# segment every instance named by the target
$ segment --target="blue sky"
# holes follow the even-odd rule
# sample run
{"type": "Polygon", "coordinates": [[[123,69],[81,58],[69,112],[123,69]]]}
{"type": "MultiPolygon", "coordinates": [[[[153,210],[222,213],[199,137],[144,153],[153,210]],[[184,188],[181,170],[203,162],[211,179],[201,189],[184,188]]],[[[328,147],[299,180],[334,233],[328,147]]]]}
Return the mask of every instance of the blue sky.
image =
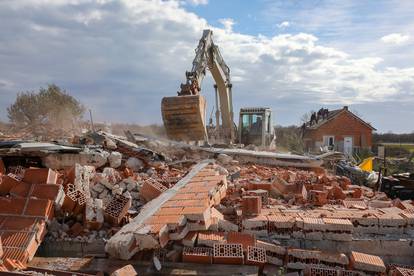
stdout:
{"type": "MultiPolygon", "coordinates": [[[[52,82],[64,88],[92,110],[97,121],[150,124],[161,123],[160,104],[162,97],[174,95],[185,78],[184,72],[190,69],[194,51],[204,28],[213,29],[215,41],[232,72],[235,111],[244,106],[267,106],[273,108],[276,123],[284,125],[298,124],[303,113],[325,107],[332,109],[347,105],[381,132],[414,132],[414,10],[414,1],[324,1],[320,0],[298,1],[173,0],[169,1],[151,0],[5,0],[0,2],[0,109],[0,119],[7,120],[6,109],[14,100],[19,91],[35,90],[52,82]]],[[[209,111],[213,103],[213,82],[208,74],[203,84],[203,95],[207,98],[209,111]]]]}

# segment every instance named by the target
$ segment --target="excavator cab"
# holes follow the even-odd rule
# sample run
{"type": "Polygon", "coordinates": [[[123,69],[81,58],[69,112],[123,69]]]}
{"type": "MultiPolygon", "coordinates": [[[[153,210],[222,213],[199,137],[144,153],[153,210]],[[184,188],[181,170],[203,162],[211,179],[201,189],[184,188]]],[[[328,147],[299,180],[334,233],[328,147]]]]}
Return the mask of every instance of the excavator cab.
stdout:
{"type": "Polygon", "coordinates": [[[259,108],[240,108],[239,127],[239,133],[238,131],[239,139],[239,143],[246,145],[252,144],[258,146],[266,147],[270,147],[274,145],[275,139],[275,134],[272,122],[272,112],[270,108],[259,107],[259,108]]]}

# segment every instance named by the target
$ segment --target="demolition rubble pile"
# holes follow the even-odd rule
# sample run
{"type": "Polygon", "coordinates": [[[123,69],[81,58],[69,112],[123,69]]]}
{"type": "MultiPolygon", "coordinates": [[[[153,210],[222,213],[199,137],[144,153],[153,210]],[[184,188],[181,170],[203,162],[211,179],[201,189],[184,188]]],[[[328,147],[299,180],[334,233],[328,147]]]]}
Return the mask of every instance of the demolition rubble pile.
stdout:
{"type": "Polygon", "coordinates": [[[186,173],[187,167],[169,167],[162,161],[164,157],[149,150],[124,141],[117,145],[116,141],[103,137],[103,148],[86,148],[82,151],[74,153],[72,148],[39,143],[24,143],[15,148],[4,151],[0,160],[0,255],[2,262],[0,267],[4,270],[24,269],[33,257],[42,241],[51,242],[68,241],[90,243],[108,238],[138,213],[143,205],[175,184],[186,173]],[[32,157],[41,156],[43,164],[54,169],[15,165],[17,159],[22,162],[28,158],[33,163],[32,157]],[[46,156],[42,151],[48,151],[46,156]]]}
{"type": "MultiPolygon", "coordinates": [[[[302,169],[291,167],[275,167],[241,162],[225,154],[210,153],[191,147],[167,145],[160,141],[138,141],[101,133],[88,136],[79,138],[70,146],[22,144],[2,153],[0,161],[0,257],[2,261],[0,269],[7,270],[25,269],[41,243],[53,243],[66,242],[90,244],[100,241],[105,244],[105,251],[109,256],[120,259],[141,259],[177,261],[207,264],[241,264],[257,266],[264,274],[279,266],[291,270],[302,270],[309,275],[341,275],[357,273],[384,274],[388,263],[401,261],[413,265],[414,205],[411,201],[390,200],[386,195],[363,186],[352,185],[349,178],[327,174],[322,168],[302,169]],[[398,248],[398,252],[390,252],[389,248],[398,248]],[[89,145],[80,149],[79,144],[89,145]]],[[[388,268],[393,271],[411,268],[394,265],[388,268]]]]}

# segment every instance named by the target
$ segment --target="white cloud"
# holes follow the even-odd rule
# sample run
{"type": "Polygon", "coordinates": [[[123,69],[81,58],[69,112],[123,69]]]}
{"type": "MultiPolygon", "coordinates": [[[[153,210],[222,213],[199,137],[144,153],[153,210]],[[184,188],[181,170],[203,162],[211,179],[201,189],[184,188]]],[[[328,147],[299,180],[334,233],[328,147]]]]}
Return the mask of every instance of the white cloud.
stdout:
{"type": "MultiPolygon", "coordinates": [[[[185,71],[190,70],[195,48],[204,28],[212,28],[215,41],[232,73],[235,109],[241,106],[268,105],[274,109],[307,110],[310,105],[337,104],[377,103],[395,99],[414,99],[414,68],[381,67],[383,61],[380,57],[358,58],[336,48],[326,46],[314,35],[304,33],[270,36],[241,34],[233,31],[234,19],[221,19],[222,27],[211,27],[205,19],[186,11],[182,2],[157,0],[147,1],[76,1],[66,4],[61,0],[59,5],[51,6],[44,0],[42,5],[37,1],[25,0],[26,7],[10,6],[0,3],[0,24],[5,27],[0,29],[0,63],[7,66],[0,66],[0,75],[8,82],[0,81],[0,93],[36,89],[49,83],[55,83],[62,86],[79,98],[87,106],[93,110],[97,120],[108,120],[147,123],[160,122],[160,102],[162,97],[175,95],[185,77],[185,71]]],[[[203,84],[203,95],[213,98],[211,78],[207,78],[203,84]]],[[[0,97],[1,111],[15,99],[9,97],[0,97]]],[[[302,111],[295,115],[299,121],[302,111]]]]}
{"type": "Polygon", "coordinates": [[[94,10],[86,13],[78,13],[78,14],[74,16],[75,20],[86,25],[87,25],[92,22],[101,20],[103,16],[102,12],[98,10],[94,10]]]}
{"type": "Polygon", "coordinates": [[[290,22],[286,21],[284,21],[279,24],[277,24],[277,27],[281,29],[282,29],[286,28],[290,26],[290,22]]]}
{"type": "Polygon", "coordinates": [[[381,37],[381,41],[388,44],[394,44],[398,45],[407,42],[410,38],[410,36],[399,33],[394,33],[381,37]]]}
{"type": "Polygon", "coordinates": [[[224,19],[219,19],[219,22],[223,25],[224,29],[228,32],[232,32],[233,26],[235,23],[235,21],[233,19],[229,18],[222,18],[224,19]]]}
{"type": "Polygon", "coordinates": [[[206,5],[208,4],[208,0],[185,0],[192,5],[196,5],[194,6],[201,5],[206,5]]]}

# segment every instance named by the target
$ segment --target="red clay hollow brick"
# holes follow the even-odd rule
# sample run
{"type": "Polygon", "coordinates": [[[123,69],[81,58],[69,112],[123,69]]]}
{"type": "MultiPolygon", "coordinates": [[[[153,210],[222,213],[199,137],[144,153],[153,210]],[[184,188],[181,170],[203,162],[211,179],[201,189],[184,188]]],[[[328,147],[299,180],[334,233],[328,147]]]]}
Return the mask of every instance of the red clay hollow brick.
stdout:
{"type": "Polygon", "coordinates": [[[260,196],[243,196],[242,201],[242,212],[244,216],[258,215],[261,213],[262,205],[262,201],[260,196]]]}
{"type": "Polygon", "coordinates": [[[9,175],[2,175],[0,179],[0,196],[2,196],[6,195],[10,192],[13,187],[18,186],[21,182],[20,180],[16,178],[16,176],[12,174],[7,174],[9,175]]]}
{"type": "Polygon", "coordinates": [[[185,247],[182,254],[182,258],[183,262],[198,263],[208,264],[212,264],[213,256],[213,249],[208,247],[185,247]]]}
{"type": "Polygon", "coordinates": [[[262,205],[267,205],[268,203],[268,194],[269,194],[267,190],[261,189],[257,189],[259,190],[255,190],[249,191],[248,190],[247,195],[252,196],[260,196],[262,201],[262,205]]]}
{"type": "Polygon", "coordinates": [[[0,197],[0,214],[3,215],[21,215],[24,213],[24,209],[26,204],[26,198],[12,198],[0,197]]]}
{"type": "Polygon", "coordinates": [[[247,250],[246,259],[246,264],[253,265],[263,266],[266,262],[266,251],[264,248],[252,246],[248,246],[247,250]]]}
{"type": "Polygon", "coordinates": [[[131,206],[131,199],[125,197],[121,195],[115,195],[117,196],[113,197],[106,207],[104,212],[105,220],[110,223],[114,225],[119,225],[127,213],[128,210],[131,206]]]}
{"type": "Polygon", "coordinates": [[[46,168],[28,168],[30,169],[26,169],[24,174],[23,181],[27,183],[34,184],[57,184],[58,174],[58,173],[50,169],[46,168]]]}
{"type": "Polygon", "coordinates": [[[246,233],[236,232],[229,232],[227,236],[227,243],[232,244],[240,244],[243,246],[243,250],[246,251],[248,248],[248,246],[255,246],[256,244],[256,239],[254,235],[246,233]]]}
{"type": "Polygon", "coordinates": [[[147,201],[149,201],[157,197],[166,190],[168,189],[160,183],[154,180],[150,179],[149,179],[145,181],[140,191],[140,195],[147,201]]]}
{"type": "Polygon", "coordinates": [[[213,262],[216,264],[242,264],[244,263],[244,259],[243,250],[242,244],[214,244],[213,258],[213,262]]]}
{"type": "Polygon", "coordinates": [[[24,215],[31,216],[40,217],[50,219],[52,219],[54,209],[54,205],[52,201],[44,199],[28,198],[27,197],[27,201],[24,212],[24,215]]]}

